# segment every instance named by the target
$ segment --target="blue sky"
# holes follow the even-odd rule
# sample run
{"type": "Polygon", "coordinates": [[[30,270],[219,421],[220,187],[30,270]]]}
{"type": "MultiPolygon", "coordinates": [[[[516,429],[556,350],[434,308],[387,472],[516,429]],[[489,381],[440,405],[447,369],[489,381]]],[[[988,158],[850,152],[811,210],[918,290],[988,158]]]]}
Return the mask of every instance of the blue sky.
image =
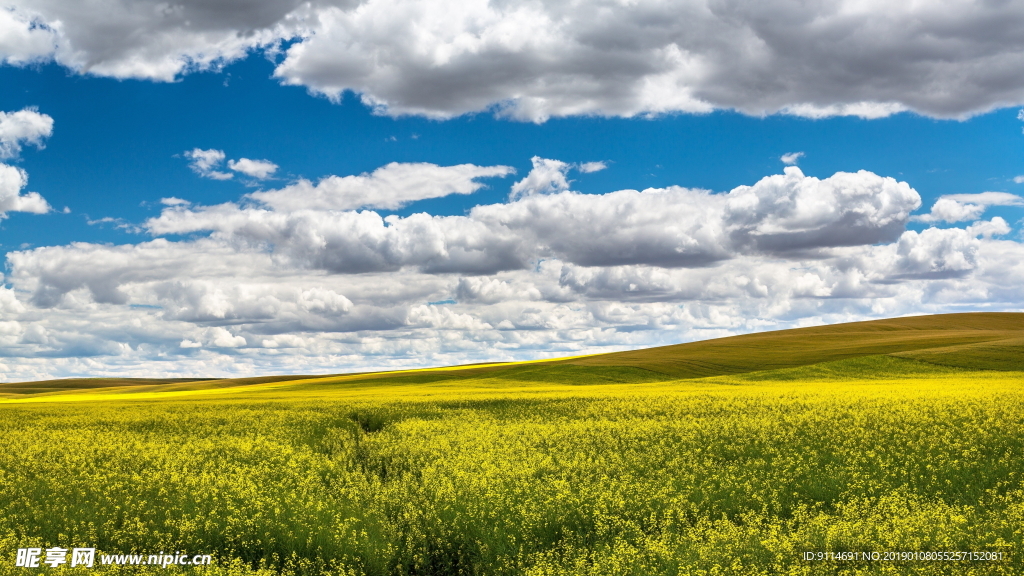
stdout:
{"type": "Polygon", "coordinates": [[[0,168],[0,249],[7,255],[0,301],[0,362],[9,380],[79,375],[225,375],[282,372],[320,372],[519,359],[624,349],[767,329],[908,314],[1023,308],[1022,189],[1024,87],[1011,65],[1024,55],[1013,36],[995,42],[978,22],[1024,20],[1020,9],[962,2],[941,12],[927,6],[899,10],[835,5],[795,19],[791,2],[764,2],[764,14],[738,2],[689,15],[704,2],[616,4],[608,18],[556,2],[448,5],[422,0],[369,0],[347,7],[267,1],[259,11],[188,2],[154,20],[148,0],[113,7],[102,22],[60,0],[0,9],[0,168]],[[253,173],[242,160],[265,162],[270,174],[253,173]],[[730,48],[756,39],[754,53],[730,48]],[[205,168],[196,163],[200,153],[215,159],[205,168]]]}
{"type": "MultiPolygon", "coordinates": [[[[782,170],[782,154],[804,151],[798,163],[807,175],[826,177],[838,171],[866,170],[908,181],[928,204],[939,195],[990,191],[1020,192],[1012,177],[1024,172],[1024,136],[1014,107],[965,120],[938,120],[910,113],[874,120],[846,117],[814,120],[789,116],[754,117],[728,110],[704,114],[673,114],[653,119],[559,118],[541,124],[504,120],[483,112],[445,121],[379,116],[352,96],[337,104],[272,79],[274,64],[261,55],[253,55],[220,71],[190,74],[172,83],[77,76],[57,65],[0,68],[0,109],[11,111],[31,106],[55,119],[55,128],[43,151],[28,149],[19,164],[30,173],[30,189],[41,193],[54,207],[71,207],[71,215],[55,213],[43,218],[15,213],[3,223],[3,247],[58,245],[72,241],[133,242],[138,239],[113,225],[88,225],[86,220],[110,217],[137,224],[160,210],[159,198],[175,195],[203,205],[234,200],[247,189],[238,181],[223,182],[196,178],[181,153],[196,147],[220,149],[236,157],[266,158],[281,166],[278,182],[297,177],[358,174],[392,162],[506,164],[528,173],[532,155],[572,161],[606,161],[609,169],[575,177],[574,189],[587,193],[676,185],[725,191],[782,170]]],[[[487,188],[471,196],[452,196],[413,204],[397,213],[460,214],[475,205],[504,201],[513,178],[489,180],[487,188]]],[[[992,213],[1020,220],[1020,210],[995,208],[992,213]]]]}

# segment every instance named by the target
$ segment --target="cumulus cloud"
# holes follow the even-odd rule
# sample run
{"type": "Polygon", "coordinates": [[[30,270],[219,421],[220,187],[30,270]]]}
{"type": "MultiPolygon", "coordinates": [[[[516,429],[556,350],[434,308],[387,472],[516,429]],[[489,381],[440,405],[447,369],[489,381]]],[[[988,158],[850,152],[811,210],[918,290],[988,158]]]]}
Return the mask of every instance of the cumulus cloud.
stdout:
{"type": "MultiPolygon", "coordinates": [[[[218,180],[227,180],[233,178],[234,174],[221,170],[225,164],[226,156],[225,151],[214,149],[205,150],[198,148],[184,152],[184,156],[190,160],[189,166],[194,172],[202,177],[218,180]]],[[[235,160],[231,159],[226,161],[226,166],[230,170],[258,180],[268,179],[278,170],[279,166],[268,160],[254,160],[246,158],[235,160]]]]}
{"type": "Polygon", "coordinates": [[[286,211],[302,209],[323,210],[348,210],[363,207],[372,208],[397,209],[417,200],[442,197],[454,194],[470,194],[485,186],[477,179],[507,176],[515,171],[509,166],[478,166],[470,164],[443,167],[427,163],[401,163],[393,162],[370,173],[353,176],[330,176],[321,180],[316,184],[304,179],[282,189],[256,192],[248,196],[278,211],[286,211]]]}
{"type": "Polygon", "coordinates": [[[953,222],[970,221],[978,219],[986,210],[986,206],[981,204],[964,203],[950,198],[939,198],[932,207],[930,212],[927,214],[916,216],[915,220],[926,222],[953,222]]]}
{"type": "Polygon", "coordinates": [[[511,198],[515,199],[524,196],[535,194],[547,194],[561,192],[569,189],[570,185],[566,177],[567,172],[572,168],[571,164],[562,161],[542,158],[535,156],[531,159],[532,168],[526,177],[514,184],[511,189],[511,198]]]}
{"type": "Polygon", "coordinates": [[[823,180],[805,176],[798,167],[791,166],[784,169],[784,174],[767,177],[752,186],[740,186],[729,193],[726,208],[726,220],[732,227],[730,234],[733,241],[761,251],[776,252],[840,246],[862,245],[892,240],[902,231],[912,212],[920,206],[920,195],[907,184],[863,170],[856,173],[838,173],[823,180]]]}
{"type": "Polygon", "coordinates": [[[230,179],[234,176],[230,173],[218,170],[224,163],[226,156],[224,152],[220,150],[212,149],[205,150],[198,148],[194,148],[193,150],[184,152],[184,156],[190,160],[189,166],[194,172],[202,177],[218,180],[225,180],[230,179]]]}
{"type": "Polygon", "coordinates": [[[21,193],[22,189],[26,186],[28,177],[26,172],[20,168],[0,163],[0,219],[4,218],[7,212],[26,212],[40,214],[49,212],[51,208],[42,196],[35,192],[21,193]]]}
{"type": "Polygon", "coordinates": [[[913,278],[939,279],[963,276],[976,268],[980,242],[970,231],[956,228],[950,229],[929,228],[921,232],[907,231],[900,238],[895,248],[897,257],[893,277],[898,279],[913,278]]]}
{"type": "Polygon", "coordinates": [[[914,220],[925,222],[946,222],[950,223],[977,220],[986,211],[989,206],[1024,206],[1024,198],[1016,195],[1002,192],[984,192],[976,194],[956,194],[943,196],[936,200],[928,214],[915,216],[914,220]]]}
{"type": "Polygon", "coordinates": [[[0,62],[15,65],[23,65],[50,58],[56,52],[58,35],[55,30],[47,26],[27,13],[10,7],[0,8],[0,62]]]}
{"type": "Polygon", "coordinates": [[[698,0],[679,4],[644,0],[629,2],[502,2],[479,0],[454,5],[438,0],[368,0],[356,2],[273,0],[241,9],[226,0],[176,2],[99,0],[87,10],[71,0],[12,0],[0,13],[0,59],[18,65],[50,58],[78,72],[111,77],[169,81],[190,71],[216,69],[255,50],[280,51],[284,40],[290,41],[274,73],[280,81],[335,99],[350,91],[381,113],[442,118],[483,110],[536,123],[551,117],[578,115],[630,116],[732,109],[756,115],[780,112],[814,118],[843,115],[877,118],[908,110],[940,118],[962,117],[1024,102],[1024,81],[1016,72],[1024,62],[1024,40],[1015,32],[1024,26],[1024,9],[1012,2],[980,3],[972,0],[898,5],[844,0],[796,5],[782,1],[698,0]]]}
{"type": "Polygon", "coordinates": [[[168,209],[145,225],[152,234],[181,234],[212,231],[215,239],[252,248],[265,247],[276,257],[298,267],[324,270],[335,273],[359,273],[396,271],[404,267],[415,267],[427,272],[491,273],[502,270],[523,268],[527,265],[520,241],[511,230],[489,227],[484,223],[462,216],[436,217],[421,213],[402,218],[395,216],[382,217],[376,212],[366,211],[298,210],[290,213],[256,208],[241,208],[233,203],[209,207],[168,209]]]}
{"type": "MultiPolygon", "coordinates": [[[[53,120],[50,116],[40,113],[33,108],[27,108],[14,112],[0,112],[0,160],[15,158],[20,154],[23,145],[30,144],[42,149],[44,139],[52,134],[53,120]]],[[[28,173],[19,167],[0,163],[0,219],[5,218],[8,212],[26,212],[40,214],[48,212],[52,209],[40,194],[34,192],[21,193],[28,183],[28,173]]],[[[0,32],[2,32],[4,10],[0,9],[0,32]]]]}
{"type": "Polygon", "coordinates": [[[1019,22],[1024,16],[1018,8],[978,6],[968,1],[949,6],[919,4],[899,9],[849,2],[802,5],[799,10],[780,3],[696,2],[682,5],[640,1],[622,4],[566,5],[552,2],[524,4],[462,3],[456,12],[438,10],[432,2],[370,1],[357,10],[325,9],[320,14],[320,26],[303,42],[292,46],[275,74],[284,80],[336,98],[344,90],[359,92],[367,103],[397,114],[453,115],[502,103],[505,114],[537,122],[551,116],[593,113],[625,116],[673,111],[695,112],[731,107],[755,114],[779,111],[810,117],[842,115],[878,117],[909,109],[946,118],[1019,101],[1022,88],[1003,63],[1020,57],[1020,41],[1008,33],[996,43],[982,31],[996,17],[1019,22]],[[953,76],[956,72],[997,82],[996,92],[967,88],[953,76]]]}
{"type": "MultiPolygon", "coordinates": [[[[1024,244],[1003,238],[1011,229],[1001,217],[945,229],[905,230],[921,199],[908,184],[864,171],[817,179],[791,168],[723,193],[676,187],[583,195],[569,189],[524,195],[509,202],[480,206],[461,216],[387,215],[351,208],[367,200],[328,200],[312,194],[290,202],[249,201],[202,207],[169,197],[161,214],[142,225],[156,239],[119,246],[79,243],[9,252],[5,285],[0,285],[0,337],[8,379],[81,374],[154,374],[238,375],[273,372],[317,372],[534,358],[649,346],[769,328],[999,305],[1011,309],[1024,306],[1024,244]],[[190,237],[173,241],[158,236],[184,233],[190,237]]],[[[421,165],[426,180],[453,167],[421,165]]],[[[472,187],[476,171],[455,171],[472,187]]],[[[991,194],[975,201],[1014,202],[991,194]]],[[[391,198],[409,198],[407,192],[393,191],[391,198]]],[[[349,178],[373,179],[376,172],[349,178]]]]}
{"type": "Polygon", "coordinates": [[[289,38],[304,30],[303,19],[308,15],[299,1],[287,0],[263,2],[241,9],[231,3],[190,1],[171,4],[144,0],[130,3],[102,0],[86,9],[80,4],[63,0],[13,0],[0,13],[0,48],[4,49],[0,56],[10,63],[19,64],[50,58],[77,72],[117,78],[141,78],[172,82],[179,74],[195,70],[215,69],[224,63],[243,57],[252,49],[270,45],[284,38],[289,38]]]}
{"type": "MultiPolygon", "coordinates": [[[[206,207],[172,206],[144,225],[153,234],[212,232],[215,238],[265,250],[296,265],[340,273],[393,271],[412,266],[426,273],[486,274],[526,267],[530,259],[551,257],[586,266],[642,264],[670,267],[706,266],[745,253],[781,254],[840,246],[865,245],[897,238],[921,200],[907,184],[867,172],[839,173],[824,180],[805,176],[797,167],[723,194],[677,187],[588,195],[562,190],[559,179],[572,166],[562,161],[534,158],[535,171],[512,187],[521,197],[509,203],[474,207],[467,216],[434,217],[427,214],[384,218],[374,212],[345,210],[367,205],[393,207],[404,201],[426,197],[422,187],[409,188],[408,182],[431,181],[434,196],[450,191],[453,186],[437,187],[435,177],[448,169],[431,165],[389,165],[370,175],[330,178],[315,186],[303,182],[280,190],[248,195],[267,207],[244,207],[231,203],[206,207]]],[[[471,177],[485,170],[509,170],[502,167],[483,168],[462,166],[450,167],[466,193],[478,185],[471,177]]]]}
{"type": "Polygon", "coordinates": [[[238,160],[229,160],[228,165],[229,169],[253,178],[260,179],[265,179],[271,177],[277,170],[279,166],[267,160],[253,160],[246,158],[241,158],[238,160]]]}
{"type": "MultiPolygon", "coordinates": [[[[53,125],[53,120],[49,115],[39,113],[35,108],[27,108],[14,112],[6,112],[0,111],[0,161],[16,157],[20,154],[23,144],[30,144],[42,149],[44,139],[52,135],[53,125]]],[[[0,15],[5,11],[0,10],[0,15]]]]}
{"type": "Polygon", "coordinates": [[[780,159],[784,164],[789,165],[796,165],[800,158],[801,158],[806,154],[803,152],[793,152],[781,155],[780,159]]]}
{"type": "Polygon", "coordinates": [[[539,300],[544,297],[537,287],[530,283],[518,285],[513,281],[496,277],[460,277],[455,293],[457,301],[479,302],[489,304],[519,300],[539,300]]]}
{"type": "Polygon", "coordinates": [[[215,327],[208,329],[206,339],[209,345],[221,348],[233,348],[246,346],[247,342],[243,336],[235,335],[223,327],[215,327]]]}
{"type": "Polygon", "coordinates": [[[606,169],[607,165],[602,161],[595,161],[579,163],[571,163],[535,156],[531,159],[532,169],[523,179],[512,185],[510,198],[514,199],[535,194],[550,194],[569,190],[571,186],[571,180],[567,180],[567,175],[570,170],[576,170],[581,173],[593,173],[606,169]]]}
{"type": "Polygon", "coordinates": [[[986,238],[990,238],[994,236],[1002,236],[1010,233],[1011,229],[1004,219],[999,217],[995,217],[989,221],[979,221],[967,227],[967,232],[973,236],[978,236],[986,238]]]}

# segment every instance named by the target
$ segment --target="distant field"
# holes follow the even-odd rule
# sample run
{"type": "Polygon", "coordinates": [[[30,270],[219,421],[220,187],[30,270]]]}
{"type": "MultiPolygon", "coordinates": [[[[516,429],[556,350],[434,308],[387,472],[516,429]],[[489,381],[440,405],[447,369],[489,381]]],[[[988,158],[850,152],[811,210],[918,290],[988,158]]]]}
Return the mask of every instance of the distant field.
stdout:
{"type": "MultiPolygon", "coordinates": [[[[901,319],[759,334],[648,350],[544,362],[292,379],[152,381],[94,379],[0,385],[0,549],[9,556],[0,573],[46,572],[12,567],[15,548],[95,546],[105,553],[210,552],[216,561],[204,574],[531,575],[1024,574],[1024,314],[970,314],[901,319]],[[878,561],[860,559],[863,552],[1001,552],[1003,561],[878,561]],[[857,560],[808,561],[804,552],[856,553],[857,560]]],[[[62,573],[168,573],[159,567],[56,569],[62,573]]]]}

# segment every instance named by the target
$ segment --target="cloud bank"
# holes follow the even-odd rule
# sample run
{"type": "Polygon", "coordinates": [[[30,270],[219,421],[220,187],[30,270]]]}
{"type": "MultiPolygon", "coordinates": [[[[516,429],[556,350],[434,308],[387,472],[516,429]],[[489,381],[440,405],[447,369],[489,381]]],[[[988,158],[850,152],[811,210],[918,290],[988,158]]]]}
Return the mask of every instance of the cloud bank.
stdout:
{"type": "Polygon", "coordinates": [[[334,99],[350,91],[381,113],[445,118],[484,110],[533,122],[569,115],[631,116],[733,109],[752,115],[783,113],[815,118],[843,115],[877,118],[908,110],[938,118],[960,118],[1024,102],[1024,35],[1024,7],[1017,3],[973,0],[903,3],[853,0],[791,1],[702,0],[609,2],[605,0],[513,2],[478,0],[454,3],[437,0],[273,0],[242,6],[230,0],[163,2],[156,0],[99,0],[86,6],[71,0],[13,0],[0,11],[0,60],[13,65],[52,60],[83,74],[169,81],[193,71],[214,69],[259,50],[277,56],[276,79],[334,99]]]}
{"type": "MultiPolygon", "coordinates": [[[[384,216],[364,207],[398,205],[443,194],[472,193],[482,179],[510,174],[504,166],[390,164],[368,174],[330,177],[317,184],[300,182],[252,193],[236,202],[207,206],[169,197],[160,215],[140,224],[152,238],[120,246],[80,243],[9,252],[6,285],[0,288],[0,346],[5,377],[12,380],[81,374],[164,374],[231,375],[280,372],[326,372],[532,358],[633,348],[767,329],[905,314],[1024,307],[1024,244],[1007,238],[1013,230],[1002,218],[976,219],[964,227],[907,229],[922,201],[910,184],[864,171],[814,178],[795,167],[723,193],[675,186],[584,195],[573,190],[566,174],[585,165],[535,157],[533,171],[510,185],[509,202],[478,206],[461,216],[384,216]]],[[[969,206],[1016,205],[1010,195],[990,194],[948,197],[969,206]]]]}

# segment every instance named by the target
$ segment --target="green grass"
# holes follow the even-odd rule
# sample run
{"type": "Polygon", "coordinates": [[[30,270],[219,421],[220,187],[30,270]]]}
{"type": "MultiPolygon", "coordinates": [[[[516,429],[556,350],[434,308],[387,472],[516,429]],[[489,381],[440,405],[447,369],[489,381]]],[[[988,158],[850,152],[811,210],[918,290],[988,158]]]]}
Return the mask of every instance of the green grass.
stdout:
{"type": "MultiPolygon", "coordinates": [[[[257,382],[154,383],[66,392],[12,395],[0,408],[0,511],[0,574],[37,573],[13,567],[13,549],[29,546],[95,546],[107,553],[211,552],[218,562],[204,574],[594,576],[603,575],[1024,574],[1024,372],[1017,371],[1016,344],[1004,316],[911,319],[741,337],[752,347],[746,355],[733,338],[666,349],[550,362],[257,382]],[[812,563],[800,559],[804,551],[858,552],[913,551],[1002,551],[1007,559],[996,563],[876,562],[812,563]],[[696,363],[713,373],[701,378],[678,378],[696,363]],[[750,359],[763,353],[774,358],[766,367],[750,359]]],[[[61,570],[54,573],[167,574],[162,568],[61,570]]]]}
{"type": "MultiPolygon", "coordinates": [[[[842,324],[745,335],[670,346],[568,360],[570,364],[592,366],[626,365],[655,371],[674,378],[693,378],[795,367],[851,358],[884,354],[905,354],[944,347],[982,344],[1011,339],[1024,340],[1024,313],[970,313],[923,316],[842,324]]],[[[982,363],[974,367],[982,369],[991,367],[982,363]]],[[[1013,369],[1022,369],[1017,363],[1013,369]]]]}
{"type": "Polygon", "coordinates": [[[989,342],[943,347],[893,354],[900,357],[908,358],[943,366],[949,366],[977,370],[1024,371],[1024,338],[1017,338],[989,342]]]}

